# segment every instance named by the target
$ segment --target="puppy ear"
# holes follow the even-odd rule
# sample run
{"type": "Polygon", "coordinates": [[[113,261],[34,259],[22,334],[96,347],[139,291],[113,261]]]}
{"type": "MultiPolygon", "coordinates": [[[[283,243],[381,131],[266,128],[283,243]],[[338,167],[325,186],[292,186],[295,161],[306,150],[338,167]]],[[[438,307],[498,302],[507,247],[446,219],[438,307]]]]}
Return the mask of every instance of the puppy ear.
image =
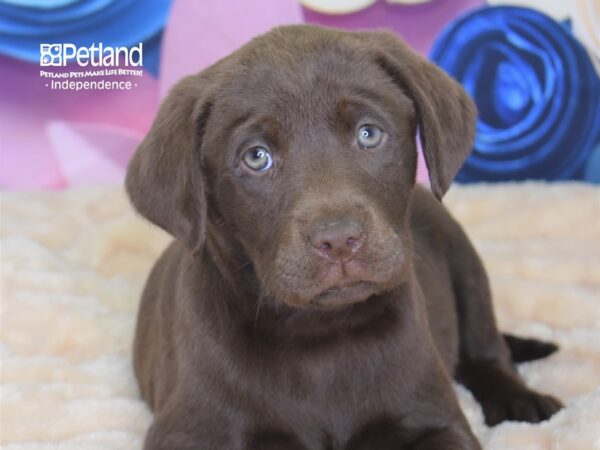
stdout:
{"type": "Polygon", "coordinates": [[[140,214],[181,241],[193,252],[198,252],[202,246],[204,239],[206,216],[205,188],[202,176],[200,154],[202,139],[212,104],[206,100],[200,76],[193,76],[184,79],[174,86],[162,104],[150,130],[138,148],[129,164],[125,184],[131,202],[140,214]]]}
{"type": "Polygon", "coordinates": [[[386,32],[365,33],[373,46],[371,50],[376,54],[376,62],[399,87],[414,103],[424,155],[429,174],[432,191],[438,199],[442,198],[467,157],[471,151],[474,137],[477,112],[474,104],[461,85],[436,66],[415,52],[393,33],[386,32]]]}

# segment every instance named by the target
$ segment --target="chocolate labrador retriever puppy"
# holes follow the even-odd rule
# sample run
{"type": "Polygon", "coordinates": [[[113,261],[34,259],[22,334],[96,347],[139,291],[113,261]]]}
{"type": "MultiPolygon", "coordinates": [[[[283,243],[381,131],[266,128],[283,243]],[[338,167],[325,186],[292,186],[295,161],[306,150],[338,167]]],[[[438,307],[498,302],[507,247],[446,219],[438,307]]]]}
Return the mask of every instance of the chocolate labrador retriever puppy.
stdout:
{"type": "Polygon", "coordinates": [[[552,345],[511,337],[506,341],[496,329],[486,272],[466,235],[439,202],[472,147],[476,110],[461,86],[388,32],[346,32],[307,26],[287,26],[258,37],[233,54],[199,74],[182,79],[166,98],[150,131],[130,163],[125,186],[138,212],[176,238],[154,267],[143,294],[134,348],[135,370],[142,394],[156,415],[145,441],[145,449],[187,449],[220,450],[273,449],[305,450],[480,449],[461,411],[451,384],[453,377],[470,389],[482,406],[488,425],[505,420],[542,421],[561,408],[557,400],[530,390],[516,373],[509,348],[519,360],[540,357],[554,350],[552,345]],[[417,158],[415,135],[419,129],[434,194],[415,186],[417,158]]]}

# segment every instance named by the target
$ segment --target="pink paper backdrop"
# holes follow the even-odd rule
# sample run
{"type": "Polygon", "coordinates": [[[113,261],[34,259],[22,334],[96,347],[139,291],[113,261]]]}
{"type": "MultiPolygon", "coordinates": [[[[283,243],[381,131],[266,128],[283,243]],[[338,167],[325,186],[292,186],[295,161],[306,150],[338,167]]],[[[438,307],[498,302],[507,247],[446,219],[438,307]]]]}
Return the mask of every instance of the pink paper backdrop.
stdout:
{"type": "MultiPolygon", "coordinates": [[[[251,38],[281,24],[306,22],[348,29],[391,28],[422,54],[426,55],[444,28],[462,14],[482,5],[484,0],[432,0],[410,6],[400,1],[365,1],[365,6],[353,12],[342,10],[326,13],[318,12],[326,0],[306,0],[307,7],[294,0],[231,0],[211,3],[177,0],[172,3],[157,39],[161,39],[158,77],[146,72],[142,78],[129,78],[139,85],[130,91],[52,91],[44,86],[45,81],[39,77],[39,62],[24,61],[4,51],[3,39],[10,41],[12,31],[0,8],[0,54],[0,85],[0,143],[2,150],[0,170],[0,187],[14,189],[54,189],[84,185],[113,184],[122,182],[128,160],[151,123],[161,98],[165,96],[170,86],[184,75],[197,72],[236,49],[251,38]]],[[[33,40],[61,42],[61,34],[46,35],[42,32],[37,36],[34,26],[33,40]]],[[[44,23],[44,14],[51,14],[54,2],[39,1],[46,9],[40,9],[40,23],[44,23]]],[[[426,181],[425,164],[420,164],[418,178],[426,181]]],[[[137,2],[148,10],[154,2],[137,2]]],[[[581,33],[589,32],[580,20],[581,33]]],[[[95,0],[81,0],[81,3],[94,3],[95,0]]],[[[32,6],[23,6],[29,14],[32,6]]],[[[132,15],[132,27],[137,23],[132,15]]],[[[545,8],[540,0],[538,7],[545,8]]]]}

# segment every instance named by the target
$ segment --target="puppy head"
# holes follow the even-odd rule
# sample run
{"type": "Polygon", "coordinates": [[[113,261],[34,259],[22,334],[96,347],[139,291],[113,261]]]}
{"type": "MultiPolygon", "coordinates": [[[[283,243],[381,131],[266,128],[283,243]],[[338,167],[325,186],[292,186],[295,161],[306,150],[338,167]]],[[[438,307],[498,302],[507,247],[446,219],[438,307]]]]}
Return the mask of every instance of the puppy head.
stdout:
{"type": "Polygon", "coordinates": [[[419,128],[433,193],[441,199],[470,150],[474,133],[475,107],[461,87],[439,69],[412,51],[394,35],[384,32],[351,33],[307,26],[290,26],[276,29],[254,40],[241,49],[200,74],[180,81],[164,102],[152,128],[130,163],[126,185],[132,201],[139,212],[196,251],[201,248],[207,228],[209,237],[236,254],[235,260],[247,259],[263,293],[276,301],[299,307],[311,304],[329,308],[361,301],[397,286],[404,278],[410,255],[409,205],[415,181],[417,154],[414,135],[419,128]]]}

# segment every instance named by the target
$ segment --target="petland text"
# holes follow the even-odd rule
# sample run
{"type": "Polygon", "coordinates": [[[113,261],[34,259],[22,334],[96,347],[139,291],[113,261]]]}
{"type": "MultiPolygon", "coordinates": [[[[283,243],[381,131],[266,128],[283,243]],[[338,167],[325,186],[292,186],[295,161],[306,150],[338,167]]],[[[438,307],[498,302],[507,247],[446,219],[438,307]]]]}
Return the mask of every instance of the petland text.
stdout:
{"type": "Polygon", "coordinates": [[[132,67],[139,67],[143,66],[143,43],[130,47],[119,47],[105,46],[101,43],[95,43],[88,47],[79,47],[71,43],[56,43],[52,44],[42,43],[40,46],[40,66],[45,67],[63,67],[71,62],[75,62],[81,67],[118,67],[122,65],[132,67]]]}

